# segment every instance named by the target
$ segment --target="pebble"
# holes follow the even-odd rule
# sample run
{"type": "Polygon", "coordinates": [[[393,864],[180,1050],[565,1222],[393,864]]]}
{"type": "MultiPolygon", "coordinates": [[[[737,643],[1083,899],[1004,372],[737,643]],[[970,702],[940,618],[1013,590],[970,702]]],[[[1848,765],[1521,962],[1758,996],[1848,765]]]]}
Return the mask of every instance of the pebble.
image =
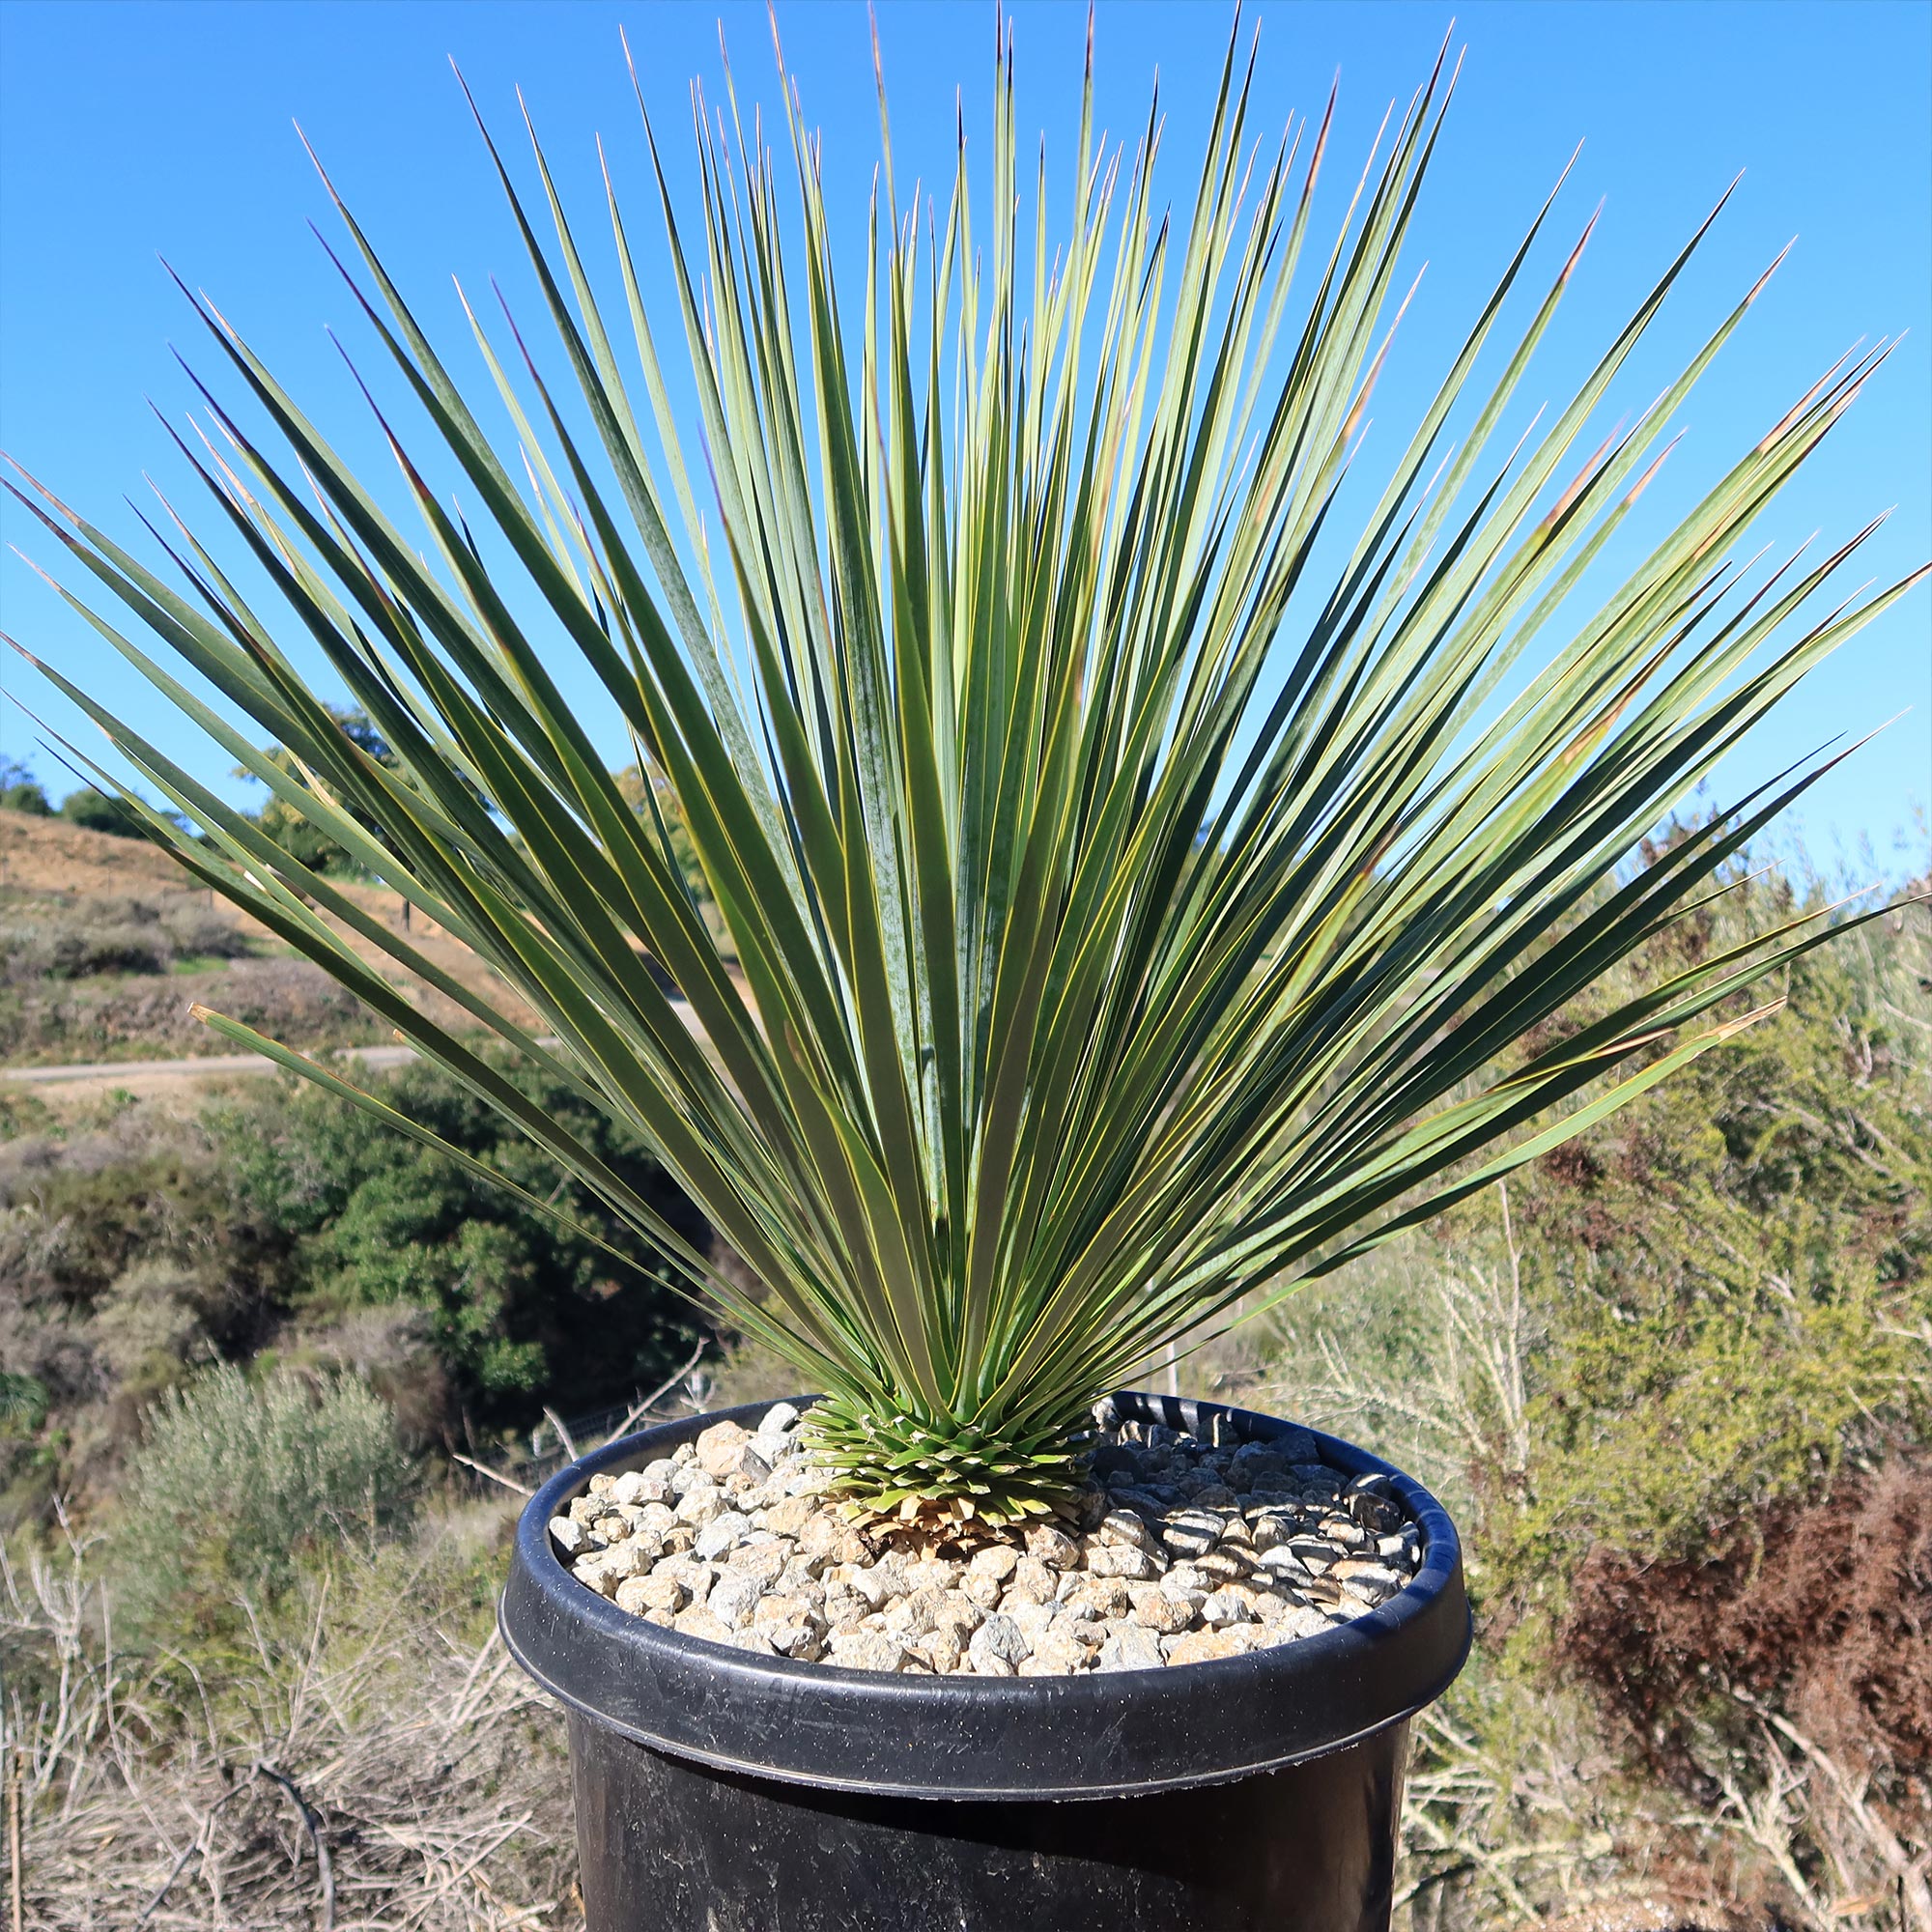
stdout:
{"type": "Polygon", "coordinates": [[[834,1664],[850,1669],[895,1672],[900,1668],[906,1658],[905,1647],[898,1639],[884,1632],[861,1631],[848,1634],[834,1633],[830,1646],[830,1660],[834,1664]]]}
{"type": "Polygon", "coordinates": [[[1118,1427],[1104,1404],[1088,1486],[1069,1500],[1061,1520],[948,1543],[895,1541],[890,1526],[846,1520],[804,1453],[797,1406],[779,1403],[751,1431],[718,1422],[669,1456],[614,1476],[600,1474],[549,1524],[554,1547],[576,1577],[625,1611],[681,1634],[760,1655],[847,1668],[925,1675],[1061,1676],[1207,1662],[1310,1637],[1374,1610],[1403,1590],[1421,1565],[1421,1535],[1383,1476],[1351,1477],[1320,1462],[1314,1438],[1297,1430],[1265,1441],[1238,1441],[1220,1418],[1216,1439],[1205,1443],[1161,1425],[1118,1427]]]}
{"type": "Polygon", "coordinates": [[[1260,1559],[1260,1571],[1281,1582],[1295,1583],[1307,1580],[1315,1574],[1308,1564],[1290,1548],[1278,1545],[1264,1551],[1260,1559]]]}
{"type": "Polygon", "coordinates": [[[1131,1591],[1132,1615],[1138,1624],[1162,1635],[1179,1634],[1188,1628],[1201,1610],[1205,1595],[1192,1602],[1185,1593],[1169,1593],[1164,1582],[1159,1585],[1138,1586],[1131,1591]]]}
{"type": "Polygon", "coordinates": [[[1080,1545],[1064,1531],[1051,1524],[1041,1523],[1030,1527],[1026,1533],[1026,1550],[1028,1555],[1054,1572],[1065,1572],[1077,1567],[1081,1555],[1080,1545]]]}
{"type": "Polygon", "coordinates": [[[728,1642],[732,1634],[729,1628],[703,1606],[692,1606],[676,1614],[671,1628],[683,1634],[722,1643],[728,1642]]]}
{"type": "Polygon", "coordinates": [[[1137,1624],[1125,1623],[1104,1641],[1099,1650],[1095,1667],[1101,1671],[1159,1668],[1165,1661],[1158,1633],[1137,1624]]]}
{"type": "Polygon", "coordinates": [[[1088,1651],[1070,1633],[1056,1628],[1042,1633],[1028,1656],[1018,1666],[1018,1674],[1024,1676],[1046,1675],[1065,1676],[1082,1672],[1087,1668],[1088,1651]]]}
{"type": "Polygon", "coordinates": [[[726,1507],[722,1492],[716,1485],[708,1482],[698,1485],[690,1485],[679,1496],[675,1509],[677,1519],[695,1527],[700,1527],[724,1512],[726,1507]]]}
{"type": "Polygon", "coordinates": [[[941,1627],[921,1641],[918,1648],[935,1673],[942,1675],[951,1674],[959,1669],[964,1654],[958,1631],[949,1627],[941,1627]]]}
{"type": "Polygon", "coordinates": [[[656,1546],[642,1539],[635,1539],[612,1545],[600,1553],[600,1563],[604,1572],[614,1583],[645,1574],[656,1560],[659,1551],[656,1546]]]}
{"type": "Polygon", "coordinates": [[[1092,1575],[1065,1600],[1069,1605],[1082,1603],[1095,1617],[1108,1618],[1127,1614],[1131,1608],[1131,1600],[1126,1583],[1118,1577],[1092,1575]]]}
{"type": "Polygon", "coordinates": [[[815,1515],[815,1506],[810,1498],[803,1496],[789,1496],[768,1505],[762,1513],[763,1520],[760,1526],[779,1536],[796,1539],[815,1515]]]}
{"type": "Polygon", "coordinates": [[[1086,1554],[1086,1564],[1090,1573],[1096,1576],[1116,1577],[1130,1581],[1150,1579],[1157,1576],[1161,1567],[1154,1556],[1147,1550],[1113,1543],[1091,1544],[1086,1554]]]}
{"type": "Polygon", "coordinates": [[[1404,1586],[1404,1579],[1393,1571],[1378,1563],[1350,1558],[1337,1563],[1330,1574],[1346,1583],[1358,1594],[1365,1594],[1362,1586],[1369,1585],[1377,1594],[1391,1595],[1404,1586]]]}
{"type": "Polygon", "coordinates": [[[973,1634],[967,1650],[976,1667],[983,1674],[1011,1675],[1032,1652],[1032,1644],[1021,1625],[1010,1615],[996,1613],[985,1620],[973,1634]],[[997,1666],[989,1671],[988,1664],[997,1666]]]}
{"type": "Polygon", "coordinates": [[[1060,1613],[1057,1605],[1030,1601],[1004,1605],[1000,1614],[1009,1616],[1020,1628],[1030,1643],[1037,1645],[1060,1613]]]}
{"type": "Polygon", "coordinates": [[[732,1569],[726,1571],[710,1591],[706,1606],[719,1620],[734,1630],[743,1628],[751,1622],[753,1609],[766,1591],[765,1581],[742,1570],[732,1569]]]}
{"type": "Polygon", "coordinates": [[[967,1570],[968,1577],[986,1577],[1002,1583],[1012,1576],[1019,1560],[1019,1552],[1008,1544],[995,1544],[983,1548],[977,1551],[968,1563],[967,1570]]]}
{"type": "Polygon", "coordinates": [[[1212,1629],[1252,1620],[1252,1611],[1243,1595],[1232,1588],[1223,1588],[1212,1593],[1204,1600],[1199,1609],[1200,1618],[1212,1629]]]}
{"type": "Polygon", "coordinates": [[[1117,1509],[1109,1512],[1094,1534],[1101,1542],[1151,1552],[1157,1547],[1154,1535],[1144,1519],[1132,1510],[1117,1509]]]}
{"type": "Polygon", "coordinates": [[[737,1511],[723,1511],[705,1521],[698,1529],[693,1548],[696,1554],[702,1559],[711,1560],[737,1548],[751,1528],[750,1520],[737,1511]]]}
{"type": "Polygon", "coordinates": [[[1206,1662],[1242,1654],[1248,1646],[1235,1631],[1209,1629],[1190,1632],[1164,1639],[1161,1646],[1166,1662],[1170,1665],[1206,1662]]]}
{"type": "Polygon", "coordinates": [[[1251,1551],[1233,1546],[1222,1546],[1197,1561],[1195,1566],[1212,1586],[1221,1582],[1240,1580],[1253,1574],[1260,1565],[1251,1551]]]}
{"type": "Polygon", "coordinates": [[[675,1612],[689,1603],[690,1591],[674,1577],[657,1574],[632,1577],[619,1585],[616,1598],[619,1607],[638,1614],[654,1609],[675,1612]]]}
{"type": "Polygon", "coordinates": [[[1212,1511],[1189,1507],[1171,1517],[1163,1526],[1162,1539],[1169,1550],[1181,1557],[1199,1557],[1210,1551],[1219,1541],[1226,1520],[1212,1511]]]}
{"type": "Polygon", "coordinates": [[[700,1468],[716,1480],[737,1469],[743,1450],[750,1440],[750,1434],[735,1422],[721,1421],[702,1432],[696,1441],[696,1459],[700,1468]]]}

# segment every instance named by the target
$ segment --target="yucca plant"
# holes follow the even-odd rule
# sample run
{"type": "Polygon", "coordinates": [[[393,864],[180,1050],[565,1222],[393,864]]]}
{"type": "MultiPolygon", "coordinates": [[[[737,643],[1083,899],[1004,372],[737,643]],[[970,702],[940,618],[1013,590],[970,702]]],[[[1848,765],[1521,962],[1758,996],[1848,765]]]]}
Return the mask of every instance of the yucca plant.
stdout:
{"type": "MultiPolygon", "coordinates": [[[[138,807],[185,867],[342,980],[425,1057],[496,1106],[816,1390],[813,1443],[859,1509],[1016,1520],[1066,1492],[1091,1404],[1156,1350],[1328,1269],[1550,1149],[1772,1009],[1744,995],[1833,928],[1819,916],[1705,959],[1582,1025],[1548,1023],[1726,876],[1725,864],[1817,774],[1787,773],[1633,873],[1634,844],[1825,655],[1901,595],[1911,580],[1811,622],[1799,614],[1864,539],[1748,581],[1731,547],[1847,408],[1883,351],[1833,367],[1586,613],[1569,596],[1656,473],[1662,433],[1758,292],[1748,291],[1650,409],[1577,464],[1576,444],[1705,232],[1677,255],[1554,420],[1500,450],[1499,430],[1584,244],[1540,286],[1493,378],[1475,374],[1550,213],[1539,211],[1356,534],[1336,527],[1406,240],[1454,81],[1441,61],[1366,168],[1333,244],[1303,263],[1330,119],[1250,150],[1251,69],[1231,40],[1190,216],[1173,225],[1154,200],[1155,114],[1131,157],[1094,136],[1090,59],[1066,228],[1022,220],[1009,37],[996,71],[989,195],[970,193],[965,143],[944,214],[899,205],[888,154],[872,208],[864,305],[839,293],[817,144],[787,83],[782,161],[756,122],[695,98],[703,223],[685,229],[657,169],[671,277],[649,288],[615,191],[607,200],[621,285],[596,290],[538,147],[549,239],[491,148],[579,402],[469,318],[519,447],[497,450],[364,233],[338,205],[371,290],[361,305],[476,505],[477,529],[449,512],[384,423],[429,545],[404,532],[214,307],[198,308],[279,454],[210,393],[205,455],[183,447],[286,618],[251,605],[211,538],[158,526],[184,589],[46,495],[42,520],[137,621],[131,635],[70,593],[99,634],[289,807],[479,954],[541,1019],[534,1027],[458,981],[57,670],[46,673],[205,837],[138,807]],[[742,1292],[518,1088],[495,1041],[642,1135],[757,1277],[742,1292]],[[647,782],[620,781],[555,675],[574,652],[628,731],[647,782]],[[282,626],[315,643],[395,756],[367,756],[292,665],[282,626]],[[355,937],[464,1009],[474,1030],[440,1027],[351,947],[355,937]],[[696,437],[670,403],[660,343],[681,327],[696,393],[696,437]],[[152,633],[228,703],[216,709],[136,639],[152,633]],[[712,925],[671,850],[674,827],[716,902],[712,925]]],[[[212,1012],[208,1024],[415,1134],[424,1131],[330,1068],[212,1012]]]]}

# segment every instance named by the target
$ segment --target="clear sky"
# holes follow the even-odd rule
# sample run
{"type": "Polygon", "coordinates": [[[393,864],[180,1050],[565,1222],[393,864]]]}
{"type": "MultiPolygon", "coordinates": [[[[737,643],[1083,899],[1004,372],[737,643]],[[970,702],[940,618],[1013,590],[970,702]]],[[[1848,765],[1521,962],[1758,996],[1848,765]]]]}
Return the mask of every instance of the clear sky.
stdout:
{"type": "MultiPolygon", "coordinates": [[[[481,294],[495,271],[522,314],[535,320],[517,243],[446,60],[453,54],[507,145],[521,83],[584,232],[603,223],[592,134],[603,133],[638,227],[651,212],[642,138],[617,39],[626,23],[677,185],[690,185],[687,80],[718,81],[721,14],[742,99],[775,97],[763,5],[256,3],[0,4],[0,445],[124,538],[147,471],[179,492],[182,469],[144,397],[180,423],[193,397],[169,343],[212,372],[215,359],[156,255],[209,291],[344,449],[364,456],[384,491],[391,479],[323,325],[335,326],[368,365],[376,358],[307,223],[331,229],[327,201],[290,124],[299,120],[461,375],[480,378],[449,277],[481,294]]],[[[1619,409],[1637,411],[1790,237],[1799,244],[1683,417],[1690,436],[1644,505],[1652,536],[1855,342],[1910,331],[1892,361],[1759,529],[1776,546],[1848,535],[1873,512],[1898,506],[1857,575],[1892,579],[1932,555],[1932,8],[1914,0],[1515,4],[1479,0],[1454,12],[1467,60],[1411,249],[1431,266],[1375,405],[1389,453],[1400,447],[1485,292],[1578,140],[1586,143],[1554,223],[1565,248],[1602,198],[1605,213],[1523,407],[1563,397],[1736,173],[1744,183],[1620,394],[1619,409]]],[[[1828,739],[1911,712],[1806,800],[1800,831],[1822,862],[1868,838],[1890,874],[1925,865],[1913,814],[1932,801],[1932,598],[1924,587],[1819,671],[1719,776],[1730,794],[1828,739]]],[[[1251,5],[1262,31],[1256,125],[1319,108],[1338,70],[1342,90],[1327,207],[1333,216],[1390,99],[1407,99],[1452,21],[1448,6],[1251,5]]],[[[1220,5],[1102,3],[1096,30],[1099,124],[1131,138],[1160,71],[1167,195],[1184,201],[1231,15],[1220,5]]],[[[983,135],[995,14],[989,4],[887,3],[878,13],[900,179],[949,180],[956,87],[971,135],[983,135]]],[[[793,1],[778,10],[788,59],[859,242],[877,138],[866,9],[793,1]]],[[[142,707],[162,746],[213,778],[227,764],[185,727],[152,722],[152,700],[16,557],[0,558],[3,627],[109,698],[142,707]]],[[[1085,9],[1022,3],[1016,16],[1021,125],[1044,128],[1050,170],[1070,153],[1085,9]]],[[[11,704],[0,709],[0,750],[69,784],[11,704]]],[[[91,729],[12,661],[5,686],[84,739],[91,729]]],[[[4,535],[43,563],[50,543],[9,505],[4,535]]]]}

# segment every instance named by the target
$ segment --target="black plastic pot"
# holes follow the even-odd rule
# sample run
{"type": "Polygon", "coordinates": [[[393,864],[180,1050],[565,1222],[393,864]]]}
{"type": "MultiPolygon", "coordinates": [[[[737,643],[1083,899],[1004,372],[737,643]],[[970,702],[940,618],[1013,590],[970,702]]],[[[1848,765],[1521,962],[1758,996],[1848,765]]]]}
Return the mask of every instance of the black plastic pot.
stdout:
{"type": "MultiPolygon", "coordinates": [[[[1156,1670],[1006,1679],[884,1675],[762,1657],[681,1635],[635,1617],[575,1581],[553,1548],[546,1526],[597,1473],[641,1466],[724,1417],[711,1414],[618,1441],[560,1471],[526,1507],[499,1620],[515,1659],[568,1710],[582,1889],[589,1932],[1365,1932],[1387,1926],[1408,1718],[1446,1689],[1465,1660],[1470,1633],[1459,1541],[1447,1512],[1419,1485],[1355,1446],[1311,1431],[1321,1460],[1348,1473],[1380,1472],[1423,1534],[1423,1562],[1409,1586],[1372,1614],[1310,1638],[1235,1658],[1156,1670]]],[[[1208,1436],[1273,1439],[1295,1425],[1217,1405],[1122,1393],[1122,1416],[1208,1436]]],[[[763,1405],[724,1413],[753,1427],[763,1405]]]]}

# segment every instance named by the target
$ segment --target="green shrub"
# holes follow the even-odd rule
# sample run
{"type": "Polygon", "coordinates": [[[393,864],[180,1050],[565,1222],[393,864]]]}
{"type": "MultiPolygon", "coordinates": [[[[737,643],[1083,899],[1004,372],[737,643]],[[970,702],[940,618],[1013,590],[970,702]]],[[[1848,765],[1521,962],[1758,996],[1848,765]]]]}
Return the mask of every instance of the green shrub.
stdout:
{"type": "Polygon", "coordinates": [[[0,1371],[0,1434],[32,1435],[44,1421],[48,1405],[48,1392],[44,1384],[33,1376],[13,1371],[0,1371]]]}
{"type": "Polygon", "coordinates": [[[39,817],[49,816],[52,810],[42,784],[22,761],[0,756],[0,810],[9,810],[39,817]]]}
{"type": "MultiPolygon", "coordinates": [[[[1440,1926],[1522,1921],[1568,1893],[1592,1840],[1598,1880],[1645,1869],[1647,1819],[1683,1813],[1682,1795],[1649,1785],[1664,1747],[1702,1725],[1738,1749],[1725,1772],[1751,1806],[1806,1782],[1776,1765],[1775,1731],[1722,1687],[1741,1684],[1815,1738],[1815,1713],[1797,1709],[1775,1671],[1751,1666],[1739,1629],[1794,1670],[1794,1628],[1822,1658],[1857,1625],[1842,1577],[1836,1618],[1793,1609],[1791,1525],[1811,1521],[1821,1537],[1904,1442],[1924,1441],[1932,1412],[1932,923],[1924,905],[1907,905],[1790,967],[1778,1016],[1510,1179],[1506,1206],[1485,1196],[1288,1306],[1270,1371],[1280,1406],[1340,1428],[1442,1486],[1467,1536],[1480,1635],[1475,1664],[1424,1724],[1411,1784],[1411,1881],[1428,1889],[1440,1926]],[[1520,1776],[1523,1766],[1577,1762],[1597,1757],[1567,1798],[1520,1776]],[[1631,1722],[1637,1689],[1658,1700],[1631,1722]],[[1602,1747],[1630,1738],[1623,1767],[1602,1747]]],[[[1717,952],[1814,895],[1775,872],[1734,887],[1669,945],[1717,952]]],[[[1880,1707],[1846,1689],[1842,1762],[1864,1763],[1880,1707]]],[[[1903,1603],[1913,1587],[1896,1561],[1856,1580],[1903,1603]]],[[[1726,1842],[1747,1862],[1746,1841],[1716,1830],[1689,1842],[1693,1864],[1726,1842]]],[[[1913,1664],[1876,1646],[1878,1663],[1908,1676],[1913,1664]]],[[[1671,959],[1650,956],[1630,977],[1671,970],[1671,959]]]]}
{"type": "MultiPolygon", "coordinates": [[[[662,1262],[491,1110],[433,1068],[418,1064],[393,1073],[380,1089],[389,1103],[569,1217],[567,1226],[478,1178],[445,1154],[402,1138],[340,1100],[307,1090],[247,1097],[210,1114],[236,1198],[270,1238],[288,1245],[295,1302],[309,1319],[372,1307],[416,1307],[457,1404],[480,1420],[523,1421],[544,1401],[577,1411],[621,1401],[667,1374],[690,1349],[695,1320],[670,1291],[662,1262]]],[[[708,1230],[675,1185],[635,1139],[607,1122],[562,1087],[521,1073],[517,1081],[542,1107],[584,1136],[691,1240],[703,1243],[708,1230]]]]}
{"type": "Polygon", "coordinates": [[[250,956],[254,950],[251,940],[231,916],[206,902],[197,895],[180,895],[162,905],[157,918],[170,949],[170,964],[189,959],[233,959],[250,956]]]}
{"type": "MultiPolygon", "coordinates": [[[[546,1403],[570,1415],[624,1403],[664,1378],[689,1352],[697,1323],[662,1282],[656,1258],[432,1069],[419,1065],[377,1081],[384,1094],[573,1218],[570,1228],[440,1155],[389,1136],[325,1094],[256,1080],[236,1087],[188,1122],[145,1106],[91,1122],[55,1122],[30,1094],[0,1120],[0,1362],[48,1390],[50,1462],[34,1477],[33,1497],[111,1482],[116,1462],[139,1439],[142,1408],[202,1363],[248,1359],[270,1342],[280,1364],[317,1373],[351,1367],[392,1407],[406,1441],[427,1444],[477,1426],[528,1428],[546,1403]]],[[[703,1222],[642,1150],[611,1134],[606,1151],[693,1241],[709,1239],[703,1222]]],[[[24,1438],[0,1440],[0,1492],[25,1455],[24,1438]]],[[[581,1101],[536,1087],[541,1103],[566,1115],[581,1101]]]]}
{"type": "Polygon", "coordinates": [[[52,809],[39,781],[23,781],[0,787],[0,810],[7,810],[40,817],[51,816],[52,809]]]}
{"type": "Polygon", "coordinates": [[[140,838],[145,836],[139,821],[122,799],[92,786],[84,786],[69,794],[62,802],[59,815],[69,822],[86,829],[123,837],[140,838]]]}
{"type": "Polygon", "coordinates": [[[117,1544],[147,1615],[166,1605],[179,1615],[183,1597],[220,1604],[233,1587],[274,1591],[288,1584],[305,1548],[344,1538],[371,1540],[406,1511],[411,1468],[397,1442],[390,1411],[360,1379],[347,1376],[313,1380],[282,1370],[255,1382],[232,1364],[219,1364],[165,1395],[149,1413],[147,1438],[133,1459],[117,1544]]]}
{"type": "MultiPolygon", "coordinates": [[[[271,793],[255,818],[257,828],[299,865],[321,875],[351,878],[365,877],[363,866],[341,843],[314,824],[299,809],[281,796],[271,793]]],[[[326,710],[339,731],[355,749],[386,770],[400,770],[400,762],[364,710],[330,705],[326,710]]],[[[300,760],[278,744],[264,749],[265,761],[307,790],[310,780],[300,760]]],[[[360,811],[352,813],[363,830],[380,839],[385,835],[375,819],[360,811]]],[[[256,780],[260,776],[242,765],[233,776],[256,780]]]]}

